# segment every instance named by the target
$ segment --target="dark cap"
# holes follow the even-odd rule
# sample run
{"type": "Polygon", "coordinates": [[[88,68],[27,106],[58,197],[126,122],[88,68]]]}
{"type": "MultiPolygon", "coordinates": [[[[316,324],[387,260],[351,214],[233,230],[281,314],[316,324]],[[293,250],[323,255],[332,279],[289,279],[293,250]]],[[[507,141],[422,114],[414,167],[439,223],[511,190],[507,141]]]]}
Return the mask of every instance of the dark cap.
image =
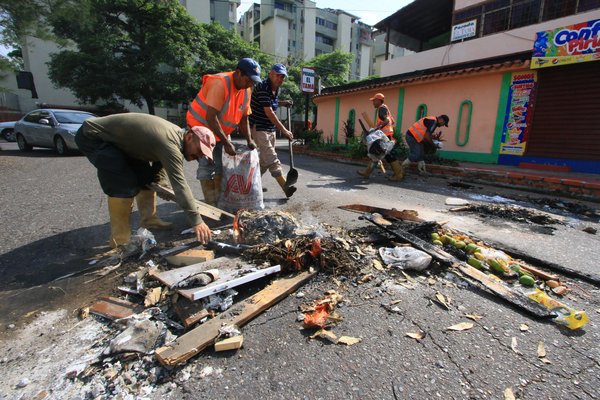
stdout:
{"type": "Polygon", "coordinates": [[[261,80],[260,74],[261,72],[259,64],[255,60],[251,58],[242,58],[238,63],[236,69],[240,70],[243,74],[248,76],[255,82],[260,82],[261,80]]]}
{"type": "Polygon", "coordinates": [[[446,115],[440,115],[438,118],[442,119],[445,123],[441,126],[445,126],[448,127],[449,117],[446,115]]]}
{"type": "Polygon", "coordinates": [[[284,75],[286,77],[288,76],[287,69],[284,64],[279,63],[273,65],[271,70],[278,74],[284,75]]]}

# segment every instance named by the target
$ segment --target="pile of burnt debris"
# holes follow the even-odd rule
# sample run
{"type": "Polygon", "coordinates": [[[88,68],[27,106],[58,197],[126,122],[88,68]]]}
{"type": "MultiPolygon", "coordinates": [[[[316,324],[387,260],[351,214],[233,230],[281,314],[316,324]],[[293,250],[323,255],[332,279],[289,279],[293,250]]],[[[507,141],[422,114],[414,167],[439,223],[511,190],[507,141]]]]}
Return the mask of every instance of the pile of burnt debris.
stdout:
{"type": "MultiPolygon", "coordinates": [[[[211,242],[204,245],[188,240],[157,245],[147,232],[141,232],[132,246],[104,256],[94,264],[92,273],[107,274],[117,270],[124,275],[124,281],[114,296],[107,296],[80,310],[81,319],[93,315],[108,323],[112,333],[95,345],[98,350],[95,356],[70,373],[70,379],[80,380],[93,389],[92,397],[120,394],[135,396],[149,394],[156,385],[173,381],[191,366],[185,362],[209,347],[217,351],[237,350],[243,346],[242,326],[295,291],[318,273],[357,285],[369,282],[376,274],[390,274],[395,271],[415,270],[417,274],[447,272],[536,316],[552,318],[557,323],[571,329],[579,329],[589,321],[586,313],[571,308],[557,300],[571,291],[558,274],[547,272],[476,239],[438,224],[421,220],[413,210],[389,210],[360,205],[339,207],[360,214],[368,225],[359,229],[346,230],[329,226],[302,226],[292,215],[279,211],[239,211],[230,227],[215,231],[211,242]]],[[[317,330],[314,335],[344,345],[359,344],[360,338],[345,337],[337,338],[329,328],[336,321],[335,306],[342,298],[341,294],[331,290],[322,298],[304,305],[299,311],[305,328],[317,330]]]]}

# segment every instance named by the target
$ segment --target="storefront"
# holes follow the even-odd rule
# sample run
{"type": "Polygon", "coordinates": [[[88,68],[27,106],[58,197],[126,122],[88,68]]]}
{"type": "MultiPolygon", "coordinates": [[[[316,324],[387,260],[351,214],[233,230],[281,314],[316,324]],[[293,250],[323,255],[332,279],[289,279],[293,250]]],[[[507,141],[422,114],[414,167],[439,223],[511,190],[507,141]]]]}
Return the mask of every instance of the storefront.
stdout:
{"type": "Polygon", "coordinates": [[[549,31],[538,32],[533,51],[530,73],[514,76],[511,84],[498,163],[538,168],[595,173],[600,173],[600,124],[597,119],[600,107],[600,19],[549,31]]]}

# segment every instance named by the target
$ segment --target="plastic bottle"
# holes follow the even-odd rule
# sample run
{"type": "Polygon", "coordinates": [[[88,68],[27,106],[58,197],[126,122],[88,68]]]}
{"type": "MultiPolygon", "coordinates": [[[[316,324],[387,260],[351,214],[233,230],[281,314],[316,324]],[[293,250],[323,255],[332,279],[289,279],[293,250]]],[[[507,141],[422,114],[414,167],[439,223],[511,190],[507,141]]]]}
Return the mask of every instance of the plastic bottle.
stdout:
{"type": "Polygon", "coordinates": [[[566,327],[573,330],[579,329],[588,323],[589,319],[587,313],[584,311],[578,311],[564,304],[549,296],[544,292],[536,288],[534,291],[526,293],[527,297],[542,305],[546,308],[553,312],[556,316],[553,320],[555,323],[566,327]]]}

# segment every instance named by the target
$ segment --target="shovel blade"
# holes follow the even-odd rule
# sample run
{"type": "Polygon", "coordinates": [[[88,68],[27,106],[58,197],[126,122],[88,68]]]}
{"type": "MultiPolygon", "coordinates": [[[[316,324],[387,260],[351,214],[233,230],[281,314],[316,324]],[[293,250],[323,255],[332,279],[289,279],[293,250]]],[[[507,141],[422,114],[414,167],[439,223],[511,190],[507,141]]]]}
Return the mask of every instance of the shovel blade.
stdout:
{"type": "Polygon", "coordinates": [[[293,185],[297,182],[298,178],[298,172],[297,170],[292,168],[288,173],[286,179],[286,186],[288,187],[293,185]]]}

